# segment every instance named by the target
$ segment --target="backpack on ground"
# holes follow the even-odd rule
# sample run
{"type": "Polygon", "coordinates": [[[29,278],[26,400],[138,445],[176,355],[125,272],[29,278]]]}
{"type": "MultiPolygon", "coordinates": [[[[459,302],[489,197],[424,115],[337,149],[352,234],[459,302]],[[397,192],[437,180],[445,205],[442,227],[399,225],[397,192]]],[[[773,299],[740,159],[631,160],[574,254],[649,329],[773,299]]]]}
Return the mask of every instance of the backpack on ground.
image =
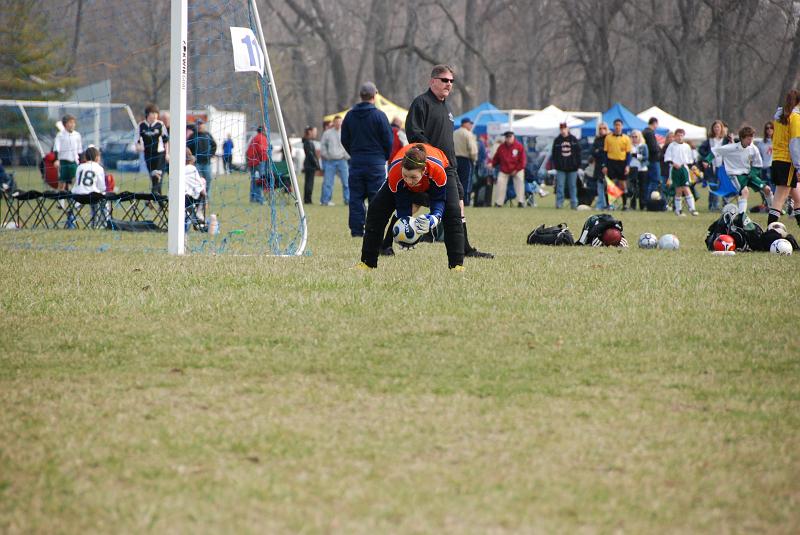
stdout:
{"type": "Polygon", "coordinates": [[[574,245],[574,239],[565,222],[559,225],[547,227],[543,224],[531,231],[527,238],[527,244],[532,245],[538,244],[541,245],[552,245],[556,246],[567,245],[574,245]]]}

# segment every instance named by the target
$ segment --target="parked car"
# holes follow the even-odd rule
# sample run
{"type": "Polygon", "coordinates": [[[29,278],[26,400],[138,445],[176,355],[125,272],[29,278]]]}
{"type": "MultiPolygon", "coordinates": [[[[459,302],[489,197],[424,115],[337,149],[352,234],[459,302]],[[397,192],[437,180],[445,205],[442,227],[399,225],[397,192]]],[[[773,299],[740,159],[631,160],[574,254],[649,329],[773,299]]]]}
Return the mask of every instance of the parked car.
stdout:
{"type": "Polygon", "coordinates": [[[103,164],[106,169],[117,169],[117,163],[120,161],[138,161],[140,156],[136,148],[136,143],[137,133],[134,131],[112,131],[107,134],[100,148],[101,151],[103,164]]]}

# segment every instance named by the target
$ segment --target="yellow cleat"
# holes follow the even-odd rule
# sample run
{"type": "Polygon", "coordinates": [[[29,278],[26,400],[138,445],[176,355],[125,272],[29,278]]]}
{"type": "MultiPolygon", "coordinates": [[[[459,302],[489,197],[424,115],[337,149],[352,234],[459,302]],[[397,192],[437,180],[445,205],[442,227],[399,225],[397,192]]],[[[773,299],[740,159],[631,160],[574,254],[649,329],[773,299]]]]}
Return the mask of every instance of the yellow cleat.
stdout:
{"type": "Polygon", "coordinates": [[[355,267],[355,269],[365,271],[369,271],[373,269],[374,269],[363,262],[359,262],[355,267]]]}
{"type": "Polygon", "coordinates": [[[453,267],[452,266],[451,271],[456,272],[465,272],[466,270],[464,266],[462,265],[457,265],[453,267]]]}

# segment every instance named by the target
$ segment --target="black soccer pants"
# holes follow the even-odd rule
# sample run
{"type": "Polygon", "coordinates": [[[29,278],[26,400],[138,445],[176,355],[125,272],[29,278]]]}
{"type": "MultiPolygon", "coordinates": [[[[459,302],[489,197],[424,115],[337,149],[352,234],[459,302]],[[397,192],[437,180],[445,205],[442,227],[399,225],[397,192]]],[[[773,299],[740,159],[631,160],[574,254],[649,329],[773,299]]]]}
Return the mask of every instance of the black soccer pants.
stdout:
{"type": "MultiPolygon", "coordinates": [[[[388,187],[388,183],[384,182],[370,204],[367,212],[364,238],[362,244],[361,261],[372,268],[377,267],[379,250],[383,237],[383,232],[395,209],[395,202],[394,195],[388,187]]],[[[450,268],[463,264],[464,254],[464,236],[458,192],[458,177],[455,169],[447,168],[446,200],[442,223],[445,233],[445,244],[450,268]]]]}

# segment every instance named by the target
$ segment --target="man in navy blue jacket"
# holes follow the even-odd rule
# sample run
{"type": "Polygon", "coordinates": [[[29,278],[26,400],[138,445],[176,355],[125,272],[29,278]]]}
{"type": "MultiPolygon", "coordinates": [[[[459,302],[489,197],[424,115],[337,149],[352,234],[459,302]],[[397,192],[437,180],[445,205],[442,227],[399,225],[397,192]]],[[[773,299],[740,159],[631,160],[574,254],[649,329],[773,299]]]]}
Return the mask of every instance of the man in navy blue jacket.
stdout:
{"type": "Polygon", "coordinates": [[[342,124],[341,135],[342,145],[351,157],[349,161],[349,228],[353,237],[360,237],[364,236],[365,214],[364,200],[371,201],[386,178],[386,163],[390,157],[393,141],[393,134],[387,116],[375,106],[376,86],[371,82],[365,82],[360,89],[361,102],[353,107],[346,115],[342,124]]]}

